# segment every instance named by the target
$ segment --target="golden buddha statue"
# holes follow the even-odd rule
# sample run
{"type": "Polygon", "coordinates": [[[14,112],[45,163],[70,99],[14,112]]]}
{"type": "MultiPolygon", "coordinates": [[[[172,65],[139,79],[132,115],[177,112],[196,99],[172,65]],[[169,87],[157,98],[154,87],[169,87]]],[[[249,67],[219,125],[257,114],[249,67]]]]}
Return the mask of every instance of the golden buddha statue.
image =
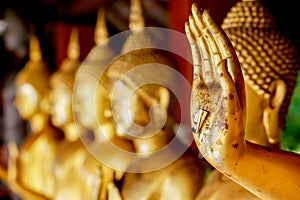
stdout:
{"type": "Polygon", "coordinates": [[[50,106],[49,111],[51,115],[51,121],[53,125],[60,128],[64,131],[65,135],[65,139],[69,141],[73,141],[77,140],[79,136],[74,126],[74,122],[72,114],[72,90],[75,77],[78,67],[79,69],[80,61],[79,63],[80,50],[78,38],[78,29],[72,27],[69,42],[67,52],[67,57],[63,60],[59,69],[50,76],[50,93],[49,91],[50,106]]]}
{"type": "Polygon", "coordinates": [[[99,154],[106,154],[112,162],[116,163],[119,166],[127,165],[126,158],[121,159],[117,156],[112,156],[113,152],[102,150],[111,143],[128,151],[133,152],[133,146],[131,142],[117,137],[115,129],[115,125],[111,115],[109,99],[107,97],[107,93],[99,83],[99,75],[104,71],[104,67],[114,58],[114,52],[109,45],[107,28],[105,22],[104,9],[99,9],[97,17],[97,21],[94,34],[95,45],[85,60],[81,65],[77,73],[74,88],[73,100],[74,100],[73,106],[76,122],[85,129],[93,133],[94,140],[87,144],[84,138],[81,138],[83,143],[88,150],[83,161],[80,166],[77,167],[77,175],[80,176],[82,183],[81,191],[83,192],[85,199],[108,199],[108,193],[113,193],[111,188],[115,188],[113,183],[114,179],[119,179],[122,174],[101,161],[97,156],[99,154]]]}
{"type": "MultiPolygon", "coordinates": [[[[189,149],[175,161],[168,165],[164,165],[167,156],[172,157],[178,153],[176,148],[185,148],[173,132],[174,124],[169,112],[175,107],[170,107],[172,98],[168,90],[159,85],[154,84],[150,84],[140,87],[136,92],[132,87],[136,86],[131,84],[136,82],[135,77],[131,77],[114,89],[117,96],[114,100],[116,105],[112,108],[117,117],[115,119],[122,128],[117,130],[118,136],[133,141],[135,152],[139,158],[138,161],[132,161],[122,179],[120,187],[120,194],[123,199],[164,199],[176,197],[180,199],[194,199],[202,184],[205,170],[197,156],[193,151],[189,149]],[[124,101],[128,101],[128,94],[132,94],[130,99],[129,110],[132,121],[127,119],[124,101]],[[167,155],[162,154],[160,158],[159,151],[165,148],[168,149],[167,155]],[[144,133],[134,127],[135,126],[143,126],[144,133]],[[148,109],[152,109],[151,120],[147,113],[148,109]],[[119,118],[117,113],[125,115],[126,119],[119,118]],[[171,143],[175,145],[168,148],[166,146],[171,143]],[[169,118],[164,121],[166,112],[169,118]],[[156,166],[161,164],[165,166],[159,168],[156,166]],[[161,121],[166,122],[162,128],[161,121]],[[155,170],[150,169],[155,168],[155,170]]],[[[122,55],[109,66],[107,76],[111,83],[113,84],[127,72],[135,68],[136,66],[154,62],[166,65],[171,66],[171,62],[163,62],[167,60],[163,58],[162,52],[151,52],[145,53],[141,50],[122,55]]],[[[110,91],[112,86],[107,86],[110,91]]]]}
{"type": "Polygon", "coordinates": [[[194,71],[193,86],[191,98],[191,109],[192,129],[194,138],[201,153],[208,162],[218,170],[212,173],[204,188],[196,198],[201,199],[299,199],[300,181],[298,166],[300,165],[300,155],[281,150],[275,145],[278,141],[279,135],[284,128],[284,119],[296,79],[298,62],[296,48],[288,38],[283,35],[276,29],[274,21],[260,0],[242,0],[233,7],[223,22],[222,28],[216,24],[205,9],[202,13],[196,4],[192,4],[192,12],[185,26],[187,36],[189,40],[193,57],[194,71]]]}
{"type": "Polygon", "coordinates": [[[72,27],[67,52],[67,57],[63,60],[59,69],[50,76],[49,109],[53,125],[63,130],[65,138],[59,142],[53,168],[55,177],[56,188],[55,192],[54,199],[83,199],[86,197],[82,195],[81,188],[82,186],[79,178],[75,176],[77,168],[83,161],[85,154],[87,153],[81,142],[80,137],[83,133],[82,129],[75,122],[73,118],[72,103],[73,88],[75,76],[80,64],[79,58],[80,54],[80,50],[78,34],[78,28],[72,27]]]}
{"type": "MultiPolygon", "coordinates": [[[[10,177],[10,182],[14,187],[11,188],[23,188],[20,195],[30,192],[42,195],[46,198],[52,198],[54,193],[54,178],[52,169],[52,165],[57,147],[56,143],[63,138],[63,134],[51,124],[48,114],[42,109],[41,104],[46,96],[49,87],[48,82],[50,73],[47,68],[47,66],[43,60],[38,40],[36,36],[32,36],[30,40],[29,53],[30,60],[26,63],[24,67],[17,75],[15,80],[16,86],[16,90],[15,105],[21,117],[29,122],[31,134],[23,141],[19,151],[11,145],[14,152],[10,152],[13,156],[9,162],[14,164],[9,166],[9,171],[15,171],[15,177],[10,177]]],[[[34,196],[28,198],[31,199],[35,198],[34,196]]]]}
{"type": "MultiPolygon", "coordinates": [[[[173,198],[182,199],[194,199],[202,183],[205,171],[200,161],[193,151],[185,147],[175,135],[174,127],[175,123],[172,113],[175,109],[175,97],[166,86],[154,83],[142,84],[143,80],[151,77],[151,74],[140,71],[135,71],[141,66],[167,66],[171,69],[176,69],[176,64],[170,55],[165,51],[153,48],[144,48],[153,46],[154,40],[144,30],[144,23],[141,10],[140,1],[134,0],[131,2],[130,25],[131,33],[126,40],[119,56],[109,65],[100,80],[100,84],[107,90],[110,100],[112,104],[111,109],[116,124],[118,137],[124,138],[133,142],[136,157],[130,162],[119,184],[116,184],[120,192],[119,198],[126,199],[169,199],[173,198]],[[188,149],[173,162],[167,163],[165,161],[177,154],[180,148],[188,149]]],[[[176,82],[170,70],[168,74],[164,74],[166,81],[171,84],[176,82]]],[[[116,194],[116,186],[112,192],[116,194]]]]}

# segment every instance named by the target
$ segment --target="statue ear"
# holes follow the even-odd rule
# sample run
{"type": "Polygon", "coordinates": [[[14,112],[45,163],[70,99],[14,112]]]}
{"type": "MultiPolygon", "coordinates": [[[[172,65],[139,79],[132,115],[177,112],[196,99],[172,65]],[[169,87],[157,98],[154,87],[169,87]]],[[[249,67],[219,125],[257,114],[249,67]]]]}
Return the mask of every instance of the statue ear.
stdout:
{"type": "Polygon", "coordinates": [[[285,97],[286,91],[286,85],[283,80],[279,80],[274,80],[271,84],[269,90],[271,94],[270,101],[270,103],[272,108],[277,108],[279,109],[282,104],[285,97]]]}
{"type": "Polygon", "coordinates": [[[286,86],[283,80],[274,80],[271,84],[269,88],[270,94],[270,98],[267,100],[268,104],[264,110],[263,117],[263,122],[268,140],[271,144],[273,144],[278,143],[279,139],[278,126],[278,122],[279,110],[282,104],[285,97],[286,91],[286,86]]]}
{"type": "Polygon", "coordinates": [[[168,89],[163,87],[160,87],[159,92],[158,90],[159,94],[159,100],[160,106],[161,104],[166,111],[167,111],[169,106],[170,100],[170,93],[168,89]]]}

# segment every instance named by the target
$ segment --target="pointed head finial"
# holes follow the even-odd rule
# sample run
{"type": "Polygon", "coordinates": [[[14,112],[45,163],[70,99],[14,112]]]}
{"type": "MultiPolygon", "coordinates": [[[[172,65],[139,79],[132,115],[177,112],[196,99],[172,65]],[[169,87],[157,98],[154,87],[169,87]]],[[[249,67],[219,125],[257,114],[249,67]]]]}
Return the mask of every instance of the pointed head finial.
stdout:
{"type": "Polygon", "coordinates": [[[32,35],[30,38],[29,45],[29,57],[31,61],[37,62],[42,60],[42,55],[39,42],[37,37],[36,35],[32,35]]]}
{"type": "Polygon", "coordinates": [[[133,50],[149,48],[155,46],[156,46],[156,41],[154,41],[153,37],[149,33],[149,32],[145,30],[145,22],[143,17],[142,8],[140,0],[131,0],[130,12],[129,19],[129,27],[131,31],[131,33],[127,38],[124,43],[121,52],[122,54],[133,50]]]}
{"type": "Polygon", "coordinates": [[[78,33],[78,29],[77,27],[73,27],[71,30],[68,47],[67,50],[67,56],[62,62],[59,68],[60,71],[70,72],[72,73],[77,70],[80,64],[79,60],[80,56],[80,49],[78,33]]]}
{"type": "Polygon", "coordinates": [[[97,18],[95,29],[94,36],[94,41],[96,45],[97,45],[107,40],[108,36],[108,33],[105,21],[105,13],[103,8],[99,8],[101,9],[98,9],[97,18]]]}
{"type": "Polygon", "coordinates": [[[145,23],[144,19],[143,14],[141,3],[141,1],[139,0],[131,0],[130,10],[129,19],[129,29],[132,30],[143,28],[145,27],[145,23]]]}
{"type": "Polygon", "coordinates": [[[80,49],[79,42],[78,29],[77,27],[73,27],[71,30],[69,41],[67,52],[67,57],[72,60],[78,60],[80,55],[80,49]]]}
{"type": "Polygon", "coordinates": [[[29,45],[29,59],[24,66],[18,73],[16,76],[15,81],[16,86],[18,87],[24,84],[29,84],[33,86],[39,93],[39,94],[43,94],[47,91],[48,87],[48,82],[50,74],[47,63],[43,60],[40,46],[39,41],[36,35],[32,35],[30,38],[29,45]]]}

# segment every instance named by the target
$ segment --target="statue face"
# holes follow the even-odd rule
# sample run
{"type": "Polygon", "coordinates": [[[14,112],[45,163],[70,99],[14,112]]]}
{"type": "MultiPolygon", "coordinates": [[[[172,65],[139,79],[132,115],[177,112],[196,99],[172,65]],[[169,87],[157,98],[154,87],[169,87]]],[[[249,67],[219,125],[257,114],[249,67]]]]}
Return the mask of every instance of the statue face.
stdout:
{"type": "Polygon", "coordinates": [[[27,83],[17,87],[15,101],[15,105],[20,115],[23,119],[28,119],[34,115],[38,110],[39,104],[39,97],[38,92],[31,84],[27,83]]]}
{"type": "Polygon", "coordinates": [[[112,97],[113,107],[113,116],[115,121],[118,128],[118,135],[121,137],[125,137],[129,139],[135,136],[142,134],[143,127],[147,126],[151,122],[149,115],[148,108],[142,98],[138,95],[136,91],[132,91],[132,90],[128,85],[123,83],[119,83],[117,88],[112,97]]]}
{"type": "Polygon", "coordinates": [[[60,127],[64,125],[69,122],[72,122],[72,103],[71,99],[72,95],[71,91],[62,84],[61,86],[53,88],[50,93],[51,111],[51,120],[54,126],[60,127]]]}
{"type": "Polygon", "coordinates": [[[75,88],[74,103],[74,110],[76,113],[76,118],[80,124],[82,126],[86,128],[93,129],[97,123],[97,120],[95,115],[94,100],[95,91],[96,85],[96,81],[89,77],[83,77],[79,79],[78,84],[77,83],[75,88]]]}
{"type": "Polygon", "coordinates": [[[74,88],[73,108],[75,113],[76,118],[81,126],[88,129],[93,130],[98,129],[102,125],[108,122],[111,122],[111,104],[108,95],[106,91],[103,87],[99,87],[98,82],[95,78],[85,74],[81,73],[77,78],[76,84],[74,88]]]}
{"type": "Polygon", "coordinates": [[[246,114],[247,112],[246,119],[246,136],[247,140],[248,140],[255,143],[267,146],[269,146],[269,145],[265,130],[263,123],[263,112],[267,105],[263,96],[258,95],[256,91],[255,91],[246,83],[245,82],[246,95],[247,109],[246,114]]]}
{"type": "Polygon", "coordinates": [[[129,112],[130,116],[133,120],[132,119],[131,123],[135,123],[138,125],[142,126],[146,126],[150,121],[148,110],[148,109],[143,101],[139,96],[139,95],[135,93],[134,92],[129,100],[129,112]]]}

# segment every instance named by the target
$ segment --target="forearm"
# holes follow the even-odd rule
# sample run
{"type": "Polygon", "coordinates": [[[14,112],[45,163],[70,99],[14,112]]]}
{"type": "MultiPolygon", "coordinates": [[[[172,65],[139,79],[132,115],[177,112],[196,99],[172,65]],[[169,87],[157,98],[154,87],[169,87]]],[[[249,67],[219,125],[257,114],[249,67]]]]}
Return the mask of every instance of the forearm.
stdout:
{"type": "Polygon", "coordinates": [[[232,171],[228,173],[231,177],[230,178],[237,182],[258,196],[263,199],[278,199],[283,200],[296,199],[300,199],[299,192],[300,194],[300,155],[278,150],[271,150],[267,148],[247,142],[245,148],[243,155],[238,162],[233,164],[232,171]]]}

